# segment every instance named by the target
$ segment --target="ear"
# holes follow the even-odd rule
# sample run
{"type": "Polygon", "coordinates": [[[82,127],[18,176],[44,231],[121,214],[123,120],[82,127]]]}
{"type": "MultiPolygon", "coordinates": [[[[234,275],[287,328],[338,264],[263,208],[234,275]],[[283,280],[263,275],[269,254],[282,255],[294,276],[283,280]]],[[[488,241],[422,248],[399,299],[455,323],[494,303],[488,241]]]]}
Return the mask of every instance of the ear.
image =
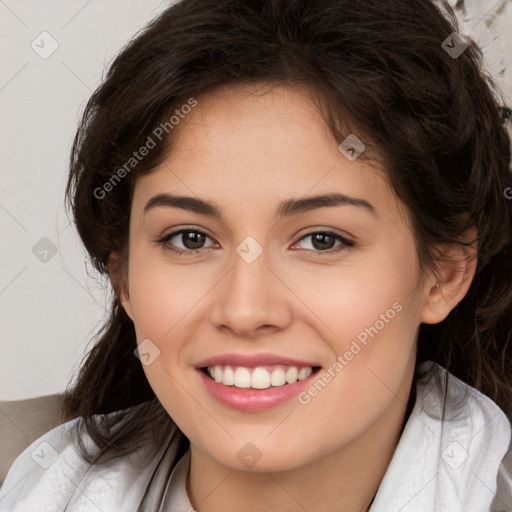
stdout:
{"type": "Polygon", "coordinates": [[[435,324],[444,320],[448,315],[465,296],[471,284],[475,274],[477,263],[477,232],[474,226],[464,234],[464,240],[472,244],[468,246],[463,246],[456,244],[440,247],[440,256],[437,271],[431,274],[426,283],[424,302],[421,312],[421,323],[435,324]]]}
{"type": "Polygon", "coordinates": [[[108,261],[108,270],[110,279],[115,292],[128,316],[133,320],[133,313],[129,295],[127,271],[123,271],[120,254],[117,252],[111,252],[108,261]]]}

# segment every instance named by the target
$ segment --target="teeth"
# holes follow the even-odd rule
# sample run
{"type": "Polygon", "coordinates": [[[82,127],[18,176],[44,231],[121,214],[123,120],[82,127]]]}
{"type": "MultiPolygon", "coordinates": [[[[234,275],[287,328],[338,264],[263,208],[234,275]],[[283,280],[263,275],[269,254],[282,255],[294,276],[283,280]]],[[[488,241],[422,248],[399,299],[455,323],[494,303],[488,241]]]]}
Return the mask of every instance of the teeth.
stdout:
{"type": "Polygon", "coordinates": [[[265,367],[248,368],[242,367],[237,367],[234,369],[230,366],[216,366],[207,368],[208,373],[212,379],[219,383],[229,386],[233,386],[243,389],[267,389],[270,387],[277,387],[297,382],[297,380],[302,380],[308,377],[312,374],[312,367],[300,367],[279,365],[271,368],[270,370],[265,367]]]}
{"type": "Polygon", "coordinates": [[[270,382],[272,386],[281,386],[285,384],[286,382],[286,376],[284,371],[279,369],[274,369],[270,375],[270,382]]]}
{"type": "Polygon", "coordinates": [[[303,380],[311,375],[312,371],[312,369],[307,367],[303,368],[301,368],[298,373],[298,380],[303,380]]]}
{"type": "Polygon", "coordinates": [[[223,374],[222,383],[226,385],[230,385],[230,386],[235,384],[235,374],[231,367],[226,367],[224,370],[223,374]]]}
{"type": "MultiPolygon", "coordinates": [[[[251,378],[251,387],[258,389],[268,389],[271,385],[270,375],[268,371],[263,368],[256,368],[253,372],[251,378]]],[[[241,369],[238,367],[237,371],[241,369]]],[[[235,383],[237,382],[235,378],[235,383]]]]}
{"type": "Polygon", "coordinates": [[[247,368],[239,367],[235,369],[234,378],[234,386],[241,388],[251,388],[251,373],[247,368]]]}
{"type": "Polygon", "coordinates": [[[298,380],[298,368],[296,367],[290,367],[286,373],[286,380],[290,385],[298,380]]]}

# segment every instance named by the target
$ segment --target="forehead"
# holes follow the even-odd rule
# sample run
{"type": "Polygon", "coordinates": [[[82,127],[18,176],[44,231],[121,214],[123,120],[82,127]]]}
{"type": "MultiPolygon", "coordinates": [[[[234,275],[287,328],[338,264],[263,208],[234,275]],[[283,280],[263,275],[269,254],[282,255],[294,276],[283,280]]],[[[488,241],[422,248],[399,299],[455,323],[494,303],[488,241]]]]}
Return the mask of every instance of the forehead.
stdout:
{"type": "Polygon", "coordinates": [[[179,159],[181,153],[202,152],[205,157],[210,158],[243,161],[250,163],[254,161],[255,152],[259,152],[259,157],[271,156],[277,163],[284,159],[306,152],[309,147],[318,149],[319,143],[323,146],[335,142],[311,97],[307,90],[298,90],[283,86],[268,87],[246,84],[221,88],[198,98],[198,104],[180,123],[172,133],[173,160],[179,159]]]}
{"type": "Polygon", "coordinates": [[[266,87],[246,84],[221,88],[197,98],[197,105],[182,118],[172,131],[171,150],[167,159],[151,173],[137,179],[134,198],[140,208],[144,208],[143,200],[162,192],[170,192],[194,195],[220,203],[235,201],[250,207],[265,203],[271,206],[286,198],[337,191],[352,196],[372,198],[377,202],[390,204],[392,197],[383,169],[358,159],[351,161],[338,149],[339,141],[335,140],[308,90],[280,86],[266,87]]]}

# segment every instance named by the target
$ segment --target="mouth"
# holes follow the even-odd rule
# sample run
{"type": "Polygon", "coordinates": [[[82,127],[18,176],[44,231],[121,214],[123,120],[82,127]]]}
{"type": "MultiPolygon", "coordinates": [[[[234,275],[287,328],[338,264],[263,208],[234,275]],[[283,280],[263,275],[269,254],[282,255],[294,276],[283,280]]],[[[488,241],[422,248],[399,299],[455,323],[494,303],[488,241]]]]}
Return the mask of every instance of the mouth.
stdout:
{"type": "Polygon", "coordinates": [[[222,365],[206,366],[198,368],[209,379],[219,384],[230,387],[242,390],[265,390],[271,388],[285,387],[306,379],[316,374],[321,370],[322,366],[297,366],[276,364],[278,365],[270,365],[253,367],[249,367],[229,365],[222,365]]]}
{"type": "Polygon", "coordinates": [[[318,366],[293,366],[281,364],[277,365],[247,367],[222,364],[217,365],[196,367],[196,371],[207,393],[221,405],[244,412],[256,413],[271,410],[275,407],[291,403],[304,389],[311,385],[322,367],[318,366]]]}

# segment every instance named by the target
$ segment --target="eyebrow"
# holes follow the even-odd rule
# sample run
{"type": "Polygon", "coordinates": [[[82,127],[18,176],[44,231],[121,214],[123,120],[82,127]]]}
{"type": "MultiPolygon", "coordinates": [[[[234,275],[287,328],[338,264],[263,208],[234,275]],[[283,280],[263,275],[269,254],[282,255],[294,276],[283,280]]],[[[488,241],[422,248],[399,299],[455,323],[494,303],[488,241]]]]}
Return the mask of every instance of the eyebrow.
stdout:
{"type": "MultiPolygon", "coordinates": [[[[349,196],[339,193],[328,193],[330,194],[319,195],[300,198],[292,198],[281,202],[274,213],[274,217],[280,219],[294,215],[308,212],[320,208],[348,205],[360,207],[377,216],[376,210],[373,205],[366,200],[349,196]]],[[[155,196],[150,199],[145,206],[143,212],[145,214],[151,209],[160,206],[179,208],[188,211],[217,218],[223,220],[222,209],[215,203],[192,197],[186,196],[181,196],[167,193],[163,193],[155,196]]]]}

